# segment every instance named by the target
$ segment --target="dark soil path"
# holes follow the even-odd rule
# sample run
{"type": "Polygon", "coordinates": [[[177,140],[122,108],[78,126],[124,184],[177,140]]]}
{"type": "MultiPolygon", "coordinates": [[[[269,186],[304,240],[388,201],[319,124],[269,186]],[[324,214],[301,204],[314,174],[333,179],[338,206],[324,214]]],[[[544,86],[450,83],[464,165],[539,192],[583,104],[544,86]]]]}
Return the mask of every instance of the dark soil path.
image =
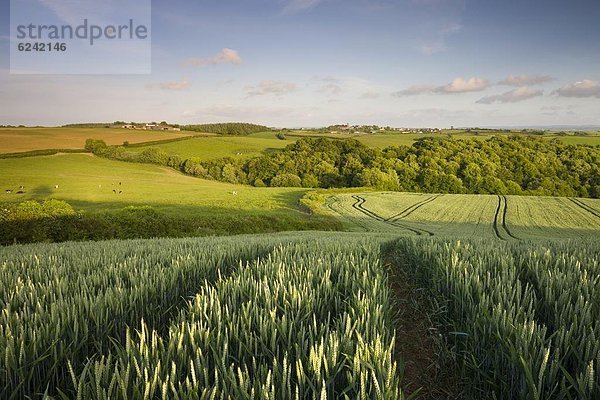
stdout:
{"type": "Polygon", "coordinates": [[[459,379],[454,371],[440,364],[438,359],[439,345],[434,337],[436,330],[428,316],[427,303],[421,291],[417,289],[409,275],[402,270],[398,263],[388,259],[385,264],[389,275],[389,283],[392,290],[397,311],[396,320],[396,359],[404,363],[404,374],[402,385],[405,394],[409,395],[416,393],[417,399],[457,399],[461,398],[458,393],[459,379]]]}

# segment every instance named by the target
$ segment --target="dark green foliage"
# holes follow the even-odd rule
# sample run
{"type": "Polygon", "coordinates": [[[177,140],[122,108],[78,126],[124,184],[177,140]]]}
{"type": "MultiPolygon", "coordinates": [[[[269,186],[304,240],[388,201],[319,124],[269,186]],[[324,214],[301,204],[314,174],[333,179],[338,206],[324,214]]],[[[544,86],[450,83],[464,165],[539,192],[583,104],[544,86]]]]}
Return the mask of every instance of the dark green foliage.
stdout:
{"type": "Polygon", "coordinates": [[[138,162],[162,165],[168,165],[170,159],[169,155],[162,150],[154,147],[151,147],[146,149],[140,153],[137,159],[138,162]]]}
{"type": "Polygon", "coordinates": [[[260,212],[239,210],[234,213],[227,209],[219,210],[213,209],[194,215],[164,213],[149,206],[132,206],[121,209],[98,213],[76,212],[67,202],[55,200],[47,200],[42,203],[27,201],[17,204],[0,205],[0,245],[9,245],[17,243],[55,242],[93,240],[221,235],[301,230],[338,230],[342,228],[339,222],[327,216],[312,216],[270,211],[260,212]]]}
{"type": "Polygon", "coordinates": [[[289,173],[283,173],[275,176],[271,181],[271,187],[301,187],[302,185],[301,179],[299,176],[289,173]]]}
{"type": "Polygon", "coordinates": [[[85,153],[90,151],[79,149],[45,149],[43,150],[35,150],[24,152],[10,153],[6,153],[0,154],[0,159],[5,159],[22,158],[33,157],[54,155],[60,153],[85,153]]]}
{"type": "Polygon", "coordinates": [[[270,129],[265,126],[247,123],[220,123],[218,124],[212,124],[190,125],[183,126],[182,129],[190,131],[209,133],[214,133],[224,135],[233,135],[238,136],[267,131],[270,129]]]}
{"type": "Polygon", "coordinates": [[[47,200],[41,203],[34,201],[27,201],[17,204],[4,205],[0,209],[0,244],[6,244],[28,242],[63,241],[68,240],[69,232],[68,226],[75,223],[81,217],[67,202],[56,200],[47,200]]]}
{"type": "Polygon", "coordinates": [[[244,184],[257,182],[269,186],[292,186],[334,188],[371,186],[382,190],[439,193],[498,194],[558,196],[600,197],[600,147],[566,145],[556,140],[550,141],[537,137],[505,136],[492,138],[486,141],[443,139],[422,139],[411,147],[399,146],[382,149],[370,148],[356,140],[332,140],[324,138],[303,138],[281,150],[248,160],[227,158],[211,160],[176,160],[156,149],[148,149],[141,153],[129,152],[123,147],[107,147],[102,141],[88,139],[86,149],[98,155],[119,160],[167,165],[193,176],[227,182],[244,184]]]}
{"type": "Polygon", "coordinates": [[[106,151],[107,147],[107,145],[103,140],[93,139],[87,139],[84,146],[85,150],[89,151],[95,154],[102,154],[102,152],[106,151]]]}
{"type": "Polygon", "coordinates": [[[107,128],[111,126],[112,125],[122,125],[126,124],[125,122],[117,121],[113,123],[108,122],[102,123],[79,123],[62,125],[62,127],[67,128],[80,128],[84,129],[103,128],[107,128]]]}
{"type": "Polygon", "coordinates": [[[303,187],[350,187],[369,186],[385,190],[397,190],[442,193],[507,194],[596,197],[600,196],[600,149],[591,147],[566,145],[559,142],[530,137],[494,137],[487,141],[474,141],[446,139],[424,139],[409,147],[391,147],[381,150],[368,147],[355,140],[334,141],[323,138],[304,138],[278,152],[247,161],[243,168],[252,182],[258,178],[265,182],[269,182],[280,174],[292,174],[302,177],[311,176],[301,181],[303,187]]]}

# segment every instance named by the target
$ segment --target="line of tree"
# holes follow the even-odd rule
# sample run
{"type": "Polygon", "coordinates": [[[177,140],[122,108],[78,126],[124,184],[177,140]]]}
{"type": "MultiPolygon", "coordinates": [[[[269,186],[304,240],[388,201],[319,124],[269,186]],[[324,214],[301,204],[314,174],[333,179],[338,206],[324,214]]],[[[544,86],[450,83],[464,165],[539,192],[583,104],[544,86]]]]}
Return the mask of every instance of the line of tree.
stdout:
{"type": "Polygon", "coordinates": [[[182,126],[183,130],[207,133],[212,133],[224,135],[230,135],[239,136],[268,131],[270,130],[267,126],[245,123],[217,123],[215,124],[188,125],[182,126]]]}
{"type": "Polygon", "coordinates": [[[370,148],[356,140],[331,140],[324,138],[302,138],[281,151],[246,160],[226,158],[212,160],[182,159],[178,156],[168,154],[157,148],[149,148],[140,153],[128,152],[125,148],[107,146],[101,141],[88,141],[86,148],[98,155],[121,160],[166,165],[196,177],[256,186],[321,188],[374,187],[381,190],[441,193],[498,194],[572,196],[600,198],[600,147],[567,145],[557,140],[550,140],[529,136],[502,136],[483,141],[442,138],[428,138],[420,140],[411,146],[395,146],[382,149],[370,148]]]}

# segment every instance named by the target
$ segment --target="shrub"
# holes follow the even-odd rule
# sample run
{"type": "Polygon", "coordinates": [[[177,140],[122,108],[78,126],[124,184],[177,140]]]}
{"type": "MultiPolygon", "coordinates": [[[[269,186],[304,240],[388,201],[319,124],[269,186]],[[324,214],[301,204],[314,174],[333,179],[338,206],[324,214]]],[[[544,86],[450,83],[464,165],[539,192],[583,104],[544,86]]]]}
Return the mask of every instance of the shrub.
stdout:
{"type": "Polygon", "coordinates": [[[102,140],[92,139],[87,139],[84,146],[85,150],[89,151],[95,154],[101,154],[108,147],[106,143],[102,140]]]}
{"type": "Polygon", "coordinates": [[[287,173],[283,173],[275,176],[271,181],[271,187],[301,187],[302,185],[301,178],[294,174],[287,173]]]}

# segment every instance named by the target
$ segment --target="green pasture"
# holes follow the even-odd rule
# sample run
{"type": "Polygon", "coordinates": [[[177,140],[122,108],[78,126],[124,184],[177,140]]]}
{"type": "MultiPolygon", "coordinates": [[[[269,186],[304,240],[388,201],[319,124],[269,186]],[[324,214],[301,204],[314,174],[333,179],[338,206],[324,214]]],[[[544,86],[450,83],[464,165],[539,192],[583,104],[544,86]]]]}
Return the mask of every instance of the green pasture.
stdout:
{"type": "Polygon", "coordinates": [[[51,156],[0,160],[0,168],[3,172],[0,176],[0,202],[18,202],[31,199],[40,200],[52,198],[66,201],[78,208],[95,211],[134,205],[151,205],[165,211],[176,213],[209,213],[244,211],[266,212],[275,211],[286,211],[301,214],[297,207],[298,201],[304,194],[303,189],[273,188],[257,188],[204,180],[187,176],[165,167],[114,161],[85,154],[51,156]],[[21,186],[25,187],[22,194],[16,194],[21,186]],[[12,190],[10,194],[5,190],[12,190]]]}
{"type": "Polygon", "coordinates": [[[155,144],[148,146],[133,147],[128,150],[140,152],[148,148],[158,148],[170,155],[178,155],[184,159],[193,158],[204,160],[215,159],[229,157],[236,159],[246,159],[262,155],[268,152],[279,150],[290,144],[294,143],[297,138],[286,138],[286,140],[277,139],[274,132],[265,132],[263,133],[253,134],[246,136],[213,136],[199,137],[183,141],[160,144],[155,144]]]}

